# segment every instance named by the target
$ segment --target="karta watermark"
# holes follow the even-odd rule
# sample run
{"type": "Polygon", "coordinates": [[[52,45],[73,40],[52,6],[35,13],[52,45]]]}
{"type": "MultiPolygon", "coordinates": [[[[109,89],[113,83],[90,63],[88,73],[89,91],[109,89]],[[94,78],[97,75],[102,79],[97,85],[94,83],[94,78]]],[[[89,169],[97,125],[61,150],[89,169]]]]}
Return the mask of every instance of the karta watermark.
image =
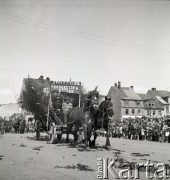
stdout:
{"type": "Polygon", "coordinates": [[[98,158],[97,161],[97,168],[98,166],[97,174],[97,178],[100,179],[140,179],[140,169],[143,168],[143,171],[141,172],[145,173],[147,179],[154,179],[152,178],[161,179],[169,179],[170,175],[170,171],[169,164],[161,163],[154,164],[150,162],[149,158],[146,163],[137,163],[132,165],[132,163],[126,162],[122,162],[120,165],[119,159],[120,158],[116,157],[111,159],[109,158],[98,158]],[[121,170],[119,172],[115,171],[115,168],[117,163],[119,164],[119,168],[121,168],[121,170]]]}

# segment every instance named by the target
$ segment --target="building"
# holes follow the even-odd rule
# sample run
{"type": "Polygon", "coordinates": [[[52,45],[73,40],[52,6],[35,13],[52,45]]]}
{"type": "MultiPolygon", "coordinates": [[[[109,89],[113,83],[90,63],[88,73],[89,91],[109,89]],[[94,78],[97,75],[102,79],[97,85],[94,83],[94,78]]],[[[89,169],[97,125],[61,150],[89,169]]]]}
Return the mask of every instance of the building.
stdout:
{"type": "Polygon", "coordinates": [[[162,117],[164,113],[164,109],[162,105],[159,101],[160,100],[156,99],[149,94],[139,94],[139,96],[143,99],[144,103],[144,110],[145,108],[144,115],[145,117],[154,118],[160,118],[162,117]]]}
{"type": "Polygon", "coordinates": [[[34,124],[35,122],[34,115],[30,113],[26,113],[25,111],[24,118],[26,120],[26,124],[34,124]]]}
{"type": "Polygon", "coordinates": [[[160,103],[161,104],[163,109],[162,116],[165,116],[170,115],[170,92],[165,90],[158,90],[155,88],[150,89],[152,90],[148,90],[147,94],[149,94],[155,101],[160,103]]]}
{"type": "Polygon", "coordinates": [[[111,97],[111,100],[113,104],[113,109],[114,113],[113,118],[115,120],[121,120],[127,118],[133,118],[140,117],[144,116],[144,102],[142,98],[133,90],[133,86],[129,87],[121,87],[121,82],[119,82],[117,83],[119,84],[115,83],[115,86],[112,86],[109,91],[107,95],[111,97]]]}

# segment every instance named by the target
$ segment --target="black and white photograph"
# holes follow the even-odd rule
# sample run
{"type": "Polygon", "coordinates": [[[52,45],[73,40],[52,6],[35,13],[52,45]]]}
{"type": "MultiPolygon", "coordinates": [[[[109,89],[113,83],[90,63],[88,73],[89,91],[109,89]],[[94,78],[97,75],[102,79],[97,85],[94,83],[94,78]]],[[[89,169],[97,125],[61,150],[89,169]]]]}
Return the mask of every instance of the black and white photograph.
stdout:
{"type": "Polygon", "coordinates": [[[123,179],[170,179],[170,173],[170,0],[164,0],[0,0],[0,180],[93,180],[106,179],[110,180],[123,179]]]}

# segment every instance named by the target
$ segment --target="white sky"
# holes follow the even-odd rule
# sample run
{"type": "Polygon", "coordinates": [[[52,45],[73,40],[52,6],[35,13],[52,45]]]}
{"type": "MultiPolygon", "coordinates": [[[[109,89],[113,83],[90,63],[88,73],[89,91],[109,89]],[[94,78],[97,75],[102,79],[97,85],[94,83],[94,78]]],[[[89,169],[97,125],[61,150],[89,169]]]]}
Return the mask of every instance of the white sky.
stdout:
{"type": "Polygon", "coordinates": [[[95,85],[99,85],[99,90],[101,94],[107,94],[111,86],[119,80],[123,86],[129,86],[134,85],[136,92],[144,92],[153,87],[164,90],[170,90],[170,1],[158,0],[90,0],[83,1],[79,0],[4,0],[0,0],[0,103],[16,102],[16,96],[20,91],[23,78],[29,76],[37,79],[42,73],[45,77],[49,76],[53,80],[66,81],[70,79],[77,81],[81,81],[88,90],[94,89],[95,85]]]}

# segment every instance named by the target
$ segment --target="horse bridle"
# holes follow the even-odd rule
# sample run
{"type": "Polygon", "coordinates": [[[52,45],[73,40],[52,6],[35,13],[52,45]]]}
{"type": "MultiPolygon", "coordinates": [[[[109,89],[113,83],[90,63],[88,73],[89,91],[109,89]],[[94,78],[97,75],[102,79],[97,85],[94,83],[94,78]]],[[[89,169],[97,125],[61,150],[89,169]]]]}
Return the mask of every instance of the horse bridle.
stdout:
{"type": "MultiPolygon", "coordinates": [[[[111,107],[105,109],[105,111],[103,106],[103,110],[98,110],[101,112],[105,115],[106,113],[107,115],[108,110],[111,110],[113,108],[111,107]]],[[[103,117],[104,117],[104,116],[103,115],[103,117]]]]}

